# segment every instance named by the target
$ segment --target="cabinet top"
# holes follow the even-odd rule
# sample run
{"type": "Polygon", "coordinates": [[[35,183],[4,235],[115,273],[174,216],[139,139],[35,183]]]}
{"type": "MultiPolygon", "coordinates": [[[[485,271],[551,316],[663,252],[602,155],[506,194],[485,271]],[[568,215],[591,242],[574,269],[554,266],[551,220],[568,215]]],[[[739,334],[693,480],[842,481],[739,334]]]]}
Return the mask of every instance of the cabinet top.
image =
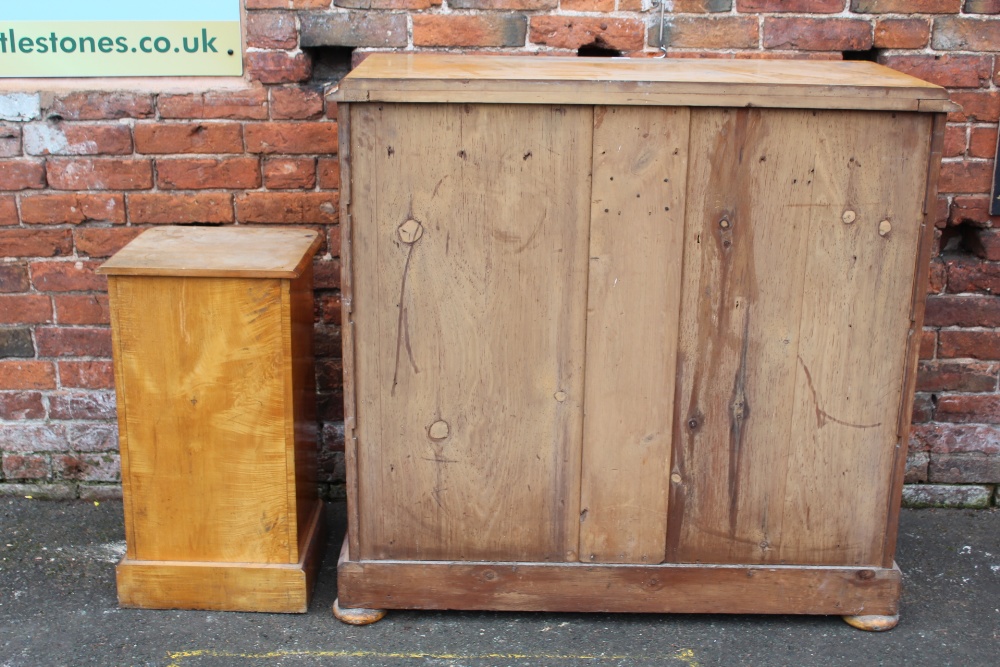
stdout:
{"type": "Polygon", "coordinates": [[[318,232],[306,229],[279,229],[236,227],[189,227],[168,226],[148,230],[133,240],[99,268],[98,273],[113,275],[152,276],[295,278],[300,276],[321,243],[318,232]]]}
{"type": "Polygon", "coordinates": [[[869,61],[843,61],[590,58],[438,55],[432,54],[372,54],[342,80],[334,99],[341,101],[579,104],[664,105],[676,106],[732,106],[929,111],[948,111],[958,108],[948,100],[946,89],[869,61]]]}

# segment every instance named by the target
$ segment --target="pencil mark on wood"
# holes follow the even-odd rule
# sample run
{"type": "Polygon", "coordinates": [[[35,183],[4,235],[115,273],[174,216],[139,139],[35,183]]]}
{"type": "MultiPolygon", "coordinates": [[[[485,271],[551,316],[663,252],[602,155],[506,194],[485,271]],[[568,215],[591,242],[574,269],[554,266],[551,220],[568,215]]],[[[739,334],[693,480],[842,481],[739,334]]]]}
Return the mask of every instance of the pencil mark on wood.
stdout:
{"type": "Polygon", "coordinates": [[[809,389],[812,396],[815,407],[818,428],[822,428],[828,421],[853,428],[862,429],[876,428],[882,425],[882,422],[871,424],[864,424],[854,423],[839,419],[829,414],[820,406],[817,394],[810,371],[801,356],[798,356],[798,360],[802,367],[805,373],[809,389]]]}
{"type": "Polygon", "coordinates": [[[750,408],[746,392],[748,351],[749,347],[749,328],[750,320],[749,309],[744,309],[744,320],[740,358],[730,403],[730,447],[728,483],[729,491],[729,521],[730,535],[735,535],[737,524],[739,485],[739,477],[742,459],[746,421],[750,414],[750,408]]]}
{"type": "Polygon", "coordinates": [[[398,383],[398,375],[400,354],[404,338],[405,311],[403,304],[405,298],[406,284],[410,264],[415,244],[409,244],[403,272],[401,282],[399,301],[397,307],[399,311],[397,327],[397,335],[396,350],[394,366],[394,371],[390,395],[395,397],[395,390],[398,383]]]}

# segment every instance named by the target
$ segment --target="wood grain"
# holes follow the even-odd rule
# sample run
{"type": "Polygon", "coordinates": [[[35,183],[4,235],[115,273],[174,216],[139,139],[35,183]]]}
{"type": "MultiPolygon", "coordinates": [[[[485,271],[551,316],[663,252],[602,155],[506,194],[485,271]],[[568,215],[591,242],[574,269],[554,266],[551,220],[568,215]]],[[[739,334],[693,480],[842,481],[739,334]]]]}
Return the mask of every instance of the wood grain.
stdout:
{"type": "Polygon", "coordinates": [[[356,371],[360,553],[367,558],[560,560],[576,558],[579,536],[579,498],[589,201],[578,194],[588,191],[592,140],[592,109],[550,106],[352,105],[354,300],[356,371]],[[397,229],[411,219],[423,229],[416,242],[406,243],[397,229]],[[443,439],[430,431],[439,420],[448,425],[443,439]]]}
{"type": "Polygon", "coordinates": [[[672,413],[683,241],[684,200],[690,110],[683,108],[596,107],[595,111],[586,366],[586,389],[581,498],[580,561],[660,563],[665,555],[672,413]]]}

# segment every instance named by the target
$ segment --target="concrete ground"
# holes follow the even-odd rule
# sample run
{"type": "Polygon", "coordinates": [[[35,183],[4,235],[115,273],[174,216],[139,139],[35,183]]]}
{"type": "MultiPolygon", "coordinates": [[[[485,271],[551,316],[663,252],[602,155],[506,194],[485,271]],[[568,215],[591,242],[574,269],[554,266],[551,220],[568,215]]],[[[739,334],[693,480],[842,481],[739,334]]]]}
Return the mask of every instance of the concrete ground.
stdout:
{"type": "Polygon", "coordinates": [[[188,667],[271,667],[552,665],[557,666],[668,665],[788,665],[995,666],[1000,664],[1000,512],[987,510],[904,510],[897,558],[906,580],[901,623],[894,631],[880,634],[855,631],[836,617],[564,614],[469,612],[392,612],[379,624],[361,628],[339,624],[328,611],[335,596],[335,558],[343,530],[344,505],[329,506],[332,539],[310,610],[303,615],[134,610],[117,608],[113,566],[124,550],[121,502],[61,502],[3,498],[0,502],[0,667],[43,667],[69,665],[188,667]]]}

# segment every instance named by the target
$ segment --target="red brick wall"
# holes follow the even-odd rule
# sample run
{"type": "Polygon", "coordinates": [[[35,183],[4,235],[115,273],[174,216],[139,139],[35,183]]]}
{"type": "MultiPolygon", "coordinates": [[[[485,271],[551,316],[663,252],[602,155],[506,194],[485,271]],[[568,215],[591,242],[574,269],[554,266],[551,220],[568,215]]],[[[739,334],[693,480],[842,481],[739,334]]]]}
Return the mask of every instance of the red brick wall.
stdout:
{"type": "MultiPolygon", "coordinates": [[[[323,47],[354,47],[354,59],[380,49],[575,56],[581,47],[610,49],[638,58],[657,54],[659,6],[649,0],[246,0],[249,90],[174,94],[88,92],[84,81],[74,94],[0,94],[0,493],[96,497],[120,492],[105,282],[92,269],[147,226],[170,223],[299,224],[323,230],[326,242],[316,263],[318,376],[323,438],[324,483],[335,486],[343,480],[339,331],[339,251],[336,107],[323,101],[320,82],[309,78],[323,47]]],[[[987,211],[1000,104],[1000,0],[667,0],[664,35],[669,57],[840,59],[853,51],[947,87],[964,110],[949,117],[937,221],[942,248],[933,261],[912,442],[907,497],[910,503],[988,504],[1000,480],[1000,302],[992,294],[1000,285],[1000,238],[987,211]]]]}

